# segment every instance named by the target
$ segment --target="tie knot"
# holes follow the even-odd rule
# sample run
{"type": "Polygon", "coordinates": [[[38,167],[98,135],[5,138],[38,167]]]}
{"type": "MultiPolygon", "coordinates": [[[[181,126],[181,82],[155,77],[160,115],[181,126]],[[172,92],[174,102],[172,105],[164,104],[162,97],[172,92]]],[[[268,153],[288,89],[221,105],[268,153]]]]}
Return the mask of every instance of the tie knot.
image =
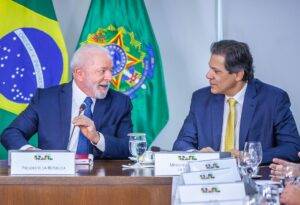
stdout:
{"type": "Polygon", "coordinates": [[[86,97],[84,101],[85,105],[89,108],[91,108],[91,106],[93,102],[91,98],[90,97],[86,97]]]}
{"type": "Polygon", "coordinates": [[[233,98],[229,98],[228,101],[230,107],[232,107],[236,105],[237,101],[233,98]]]}

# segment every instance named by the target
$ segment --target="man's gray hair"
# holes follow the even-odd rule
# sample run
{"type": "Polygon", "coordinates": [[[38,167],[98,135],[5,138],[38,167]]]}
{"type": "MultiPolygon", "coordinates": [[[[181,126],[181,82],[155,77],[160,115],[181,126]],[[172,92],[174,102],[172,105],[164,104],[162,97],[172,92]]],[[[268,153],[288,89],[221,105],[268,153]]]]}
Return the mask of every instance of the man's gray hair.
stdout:
{"type": "Polygon", "coordinates": [[[97,44],[84,44],[78,49],[74,53],[70,63],[70,67],[72,72],[74,72],[74,69],[77,67],[83,68],[87,60],[85,55],[84,54],[89,52],[90,51],[94,50],[98,51],[102,53],[106,53],[108,57],[112,60],[112,58],[110,54],[108,49],[97,44]]]}

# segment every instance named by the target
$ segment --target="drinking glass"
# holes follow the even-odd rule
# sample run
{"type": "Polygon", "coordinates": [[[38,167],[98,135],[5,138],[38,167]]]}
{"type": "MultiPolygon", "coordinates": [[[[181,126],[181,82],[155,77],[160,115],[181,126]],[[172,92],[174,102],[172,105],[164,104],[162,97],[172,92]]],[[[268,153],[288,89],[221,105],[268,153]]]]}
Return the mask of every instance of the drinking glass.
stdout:
{"type": "Polygon", "coordinates": [[[254,177],[254,176],[257,172],[258,171],[258,167],[262,160],[262,147],[260,142],[252,141],[248,141],[250,142],[246,142],[244,148],[244,153],[247,153],[248,159],[249,168],[247,169],[247,173],[248,171],[250,177],[254,177]]]}
{"type": "Polygon", "coordinates": [[[129,138],[129,149],[131,154],[137,159],[137,163],[136,164],[137,166],[141,166],[140,161],[141,156],[143,155],[147,148],[146,135],[145,133],[130,133],[128,134],[129,138]]]}
{"type": "Polygon", "coordinates": [[[288,184],[299,184],[299,178],[297,177],[298,175],[299,170],[297,169],[299,169],[298,164],[290,163],[289,164],[283,167],[283,178],[282,185],[285,186],[288,184]]]}
{"type": "Polygon", "coordinates": [[[261,199],[262,199],[260,204],[275,205],[279,204],[279,189],[277,185],[273,184],[265,184],[258,187],[258,193],[261,197],[261,199]]]}
{"type": "Polygon", "coordinates": [[[249,153],[242,151],[241,150],[238,156],[237,161],[237,162],[239,170],[241,175],[244,176],[249,175],[248,170],[251,169],[251,163],[249,153]]]}

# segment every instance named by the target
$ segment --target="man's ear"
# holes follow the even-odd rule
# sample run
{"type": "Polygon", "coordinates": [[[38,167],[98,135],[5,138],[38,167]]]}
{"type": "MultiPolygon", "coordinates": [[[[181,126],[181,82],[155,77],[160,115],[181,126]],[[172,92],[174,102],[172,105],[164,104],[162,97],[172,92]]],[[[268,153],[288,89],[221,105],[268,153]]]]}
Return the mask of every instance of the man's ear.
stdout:
{"type": "Polygon", "coordinates": [[[79,81],[83,81],[84,74],[83,70],[79,68],[75,68],[73,72],[73,74],[74,78],[78,80],[79,81]]]}
{"type": "Polygon", "coordinates": [[[242,81],[245,73],[244,70],[241,70],[237,72],[236,75],[236,81],[242,81]]]}

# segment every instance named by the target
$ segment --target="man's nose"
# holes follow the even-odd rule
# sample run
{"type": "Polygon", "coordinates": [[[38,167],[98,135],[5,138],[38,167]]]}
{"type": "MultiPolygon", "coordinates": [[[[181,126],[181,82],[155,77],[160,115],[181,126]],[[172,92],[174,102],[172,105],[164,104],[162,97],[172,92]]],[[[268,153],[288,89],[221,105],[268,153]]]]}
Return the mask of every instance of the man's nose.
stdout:
{"type": "Polygon", "coordinates": [[[206,75],[207,80],[208,79],[212,79],[212,69],[209,69],[206,75]]]}
{"type": "Polygon", "coordinates": [[[112,71],[108,70],[110,71],[106,71],[105,74],[104,79],[108,81],[111,81],[112,79],[112,71]]]}

